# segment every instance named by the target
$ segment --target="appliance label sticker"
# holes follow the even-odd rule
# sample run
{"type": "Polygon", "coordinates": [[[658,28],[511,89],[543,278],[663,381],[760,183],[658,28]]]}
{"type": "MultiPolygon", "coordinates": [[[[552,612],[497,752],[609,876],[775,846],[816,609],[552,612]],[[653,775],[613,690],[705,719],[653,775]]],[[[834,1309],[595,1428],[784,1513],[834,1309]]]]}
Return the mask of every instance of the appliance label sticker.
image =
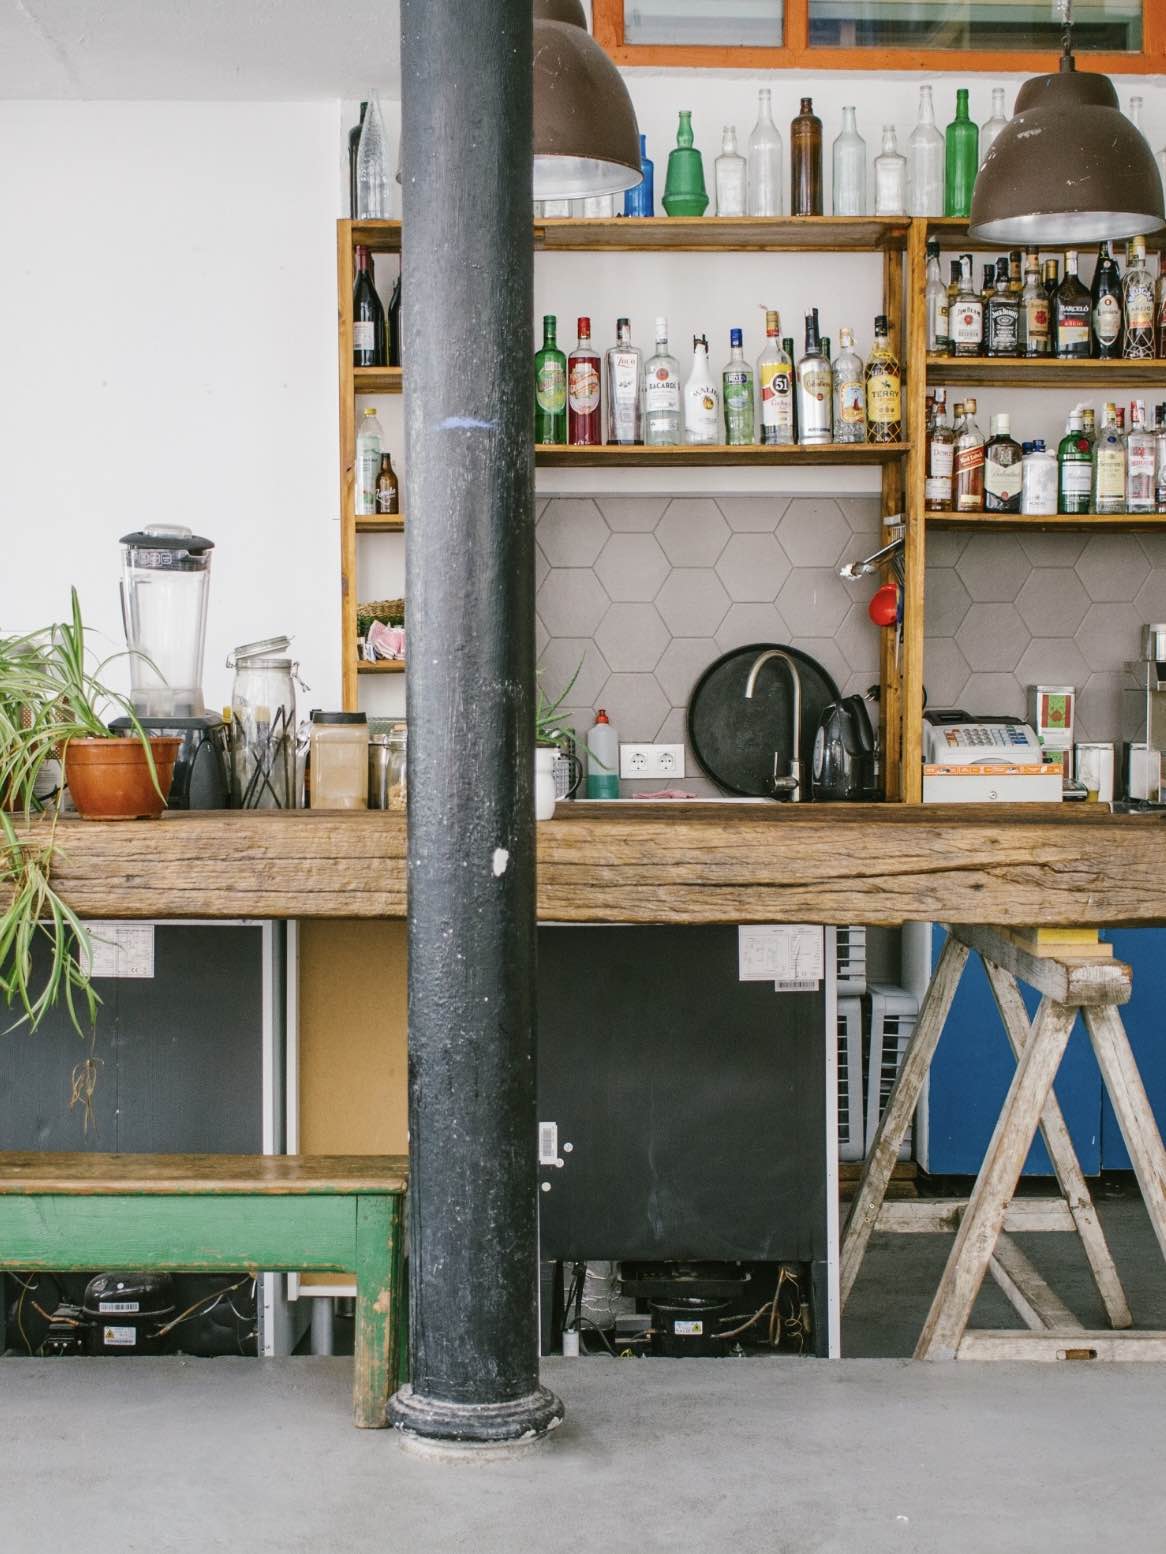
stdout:
{"type": "Polygon", "coordinates": [[[673,1324],[674,1334],[680,1336],[703,1336],[703,1324],[702,1320],[682,1319],[676,1319],[673,1324]]]}
{"type": "Polygon", "coordinates": [[[91,921],[86,924],[89,933],[91,947],[88,974],[95,978],[153,979],[155,972],[155,940],[153,924],[106,921],[91,921]]]}
{"type": "Polygon", "coordinates": [[[135,1314],[139,1312],[140,1307],[138,1302],[133,1301],[99,1300],[98,1311],[102,1314],[135,1314]]]}
{"type": "Polygon", "coordinates": [[[136,1329],[131,1326],[117,1326],[105,1325],[102,1330],[102,1340],[104,1345],[132,1347],[136,1344],[136,1329]]]}
{"type": "Polygon", "coordinates": [[[813,990],[824,976],[824,931],[821,925],[797,924],[787,925],[739,926],[739,980],[773,982],[781,991],[786,983],[798,984],[794,990],[813,990]]]}
{"type": "Polygon", "coordinates": [[[543,1165],[560,1165],[558,1142],[558,1128],[556,1122],[543,1122],[538,1125],[538,1164],[543,1165]]]}

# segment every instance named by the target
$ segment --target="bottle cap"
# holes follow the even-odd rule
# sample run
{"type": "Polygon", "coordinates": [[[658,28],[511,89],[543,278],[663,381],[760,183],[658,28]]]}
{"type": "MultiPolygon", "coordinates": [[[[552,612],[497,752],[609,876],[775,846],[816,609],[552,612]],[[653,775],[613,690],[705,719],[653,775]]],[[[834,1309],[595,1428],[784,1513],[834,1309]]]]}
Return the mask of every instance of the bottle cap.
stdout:
{"type": "Polygon", "coordinates": [[[543,316],[543,322],[544,330],[554,330],[557,325],[557,315],[551,314],[543,316]]]}
{"type": "Polygon", "coordinates": [[[601,708],[597,710],[595,719],[596,725],[603,724],[608,724],[609,722],[605,709],[601,708]]]}
{"type": "Polygon", "coordinates": [[[655,325],[656,337],[657,341],[662,341],[667,339],[668,332],[667,321],[666,317],[661,316],[656,318],[655,325]]]}
{"type": "Polygon", "coordinates": [[[366,407],[363,413],[364,417],[373,417],[377,414],[375,408],[371,407],[366,407]]]}
{"type": "Polygon", "coordinates": [[[626,317],[617,318],[617,332],[625,327],[630,328],[630,320],[626,317]]]}
{"type": "Polygon", "coordinates": [[[993,436],[1010,436],[1010,413],[998,413],[991,416],[991,431],[993,436]]]}
{"type": "Polygon", "coordinates": [[[880,314],[875,317],[874,326],[876,336],[884,336],[888,334],[889,330],[888,317],[880,314]]]}
{"type": "Polygon", "coordinates": [[[579,317],[577,323],[579,337],[590,338],[590,317],[579,317]]]}
{"type": "Polygon", "coordinates": [[[1029,440],[1022,443],[1022,454],[1027,456],[1035,450],[1035,444],[1029,440]]]}
{"type": "Polygon", "coordinates": [[[730,343],[732,348],[741,347],[743,338],[741,328],[731,328],[730,333],[730,343]]]}
{"type": "Polygon", "coordinates": [[[965,410],[968,415],[973,415],[977,408],[977,402],[975,398],[967,398],[964,403],[965,410]]]}
{"type": "Polygon", "coordinates": [[[1036,438],[1031,445],[1033,452],[1040,453],[1046,452],[1046,444],[1044,438],[1036,438]]]}
{"type": "Polygon", "coordinates": [[[841,326],[839,333],[840,346],[844,349],[853,347],[854,341],[853,330],[847,326],[841,326]]]}
{"type": "Polygon", "coordinates": [[[766,325],[767,335],[777,337],[780,332],[780,324],[779,313],[775,310],[766,310],[766,325]]]}

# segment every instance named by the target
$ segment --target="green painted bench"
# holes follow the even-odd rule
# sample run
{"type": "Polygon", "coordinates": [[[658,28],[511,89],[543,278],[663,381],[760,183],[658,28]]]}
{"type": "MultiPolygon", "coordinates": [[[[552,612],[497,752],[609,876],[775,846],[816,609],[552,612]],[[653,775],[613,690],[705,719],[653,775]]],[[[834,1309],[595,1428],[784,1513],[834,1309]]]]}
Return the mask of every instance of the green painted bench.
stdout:
{"type": "Polygon", "coordinates": [[[113,1270],[343,1272],[357,1276],[354,1423],[361,1428],[384,1428],[386,1400],[399,1381],[403,1303],[401,1283],[403,1207],[407,1185],[407,1161],[401,1157],[56,1154],[0,1152],[0,1272],[113,1270]]]}

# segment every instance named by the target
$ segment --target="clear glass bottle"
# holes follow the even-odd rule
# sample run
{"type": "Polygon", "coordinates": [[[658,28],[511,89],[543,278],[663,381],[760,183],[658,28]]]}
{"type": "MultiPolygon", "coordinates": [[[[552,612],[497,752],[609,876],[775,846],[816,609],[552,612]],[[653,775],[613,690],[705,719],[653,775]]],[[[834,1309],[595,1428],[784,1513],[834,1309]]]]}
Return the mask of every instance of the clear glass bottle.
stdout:
{"type": "Polygon", "coordinates": [[[617,322],[617,343],[607,350],[605,360],[605,381],[607,404],[607,443],[619,445],[636,445],[642,443],[641,412],[642,354],[631,342],[630,321],[621,317],[617,322]]]}
{"type": "Polygon", "coordinates": [[[940,266],[940,245],[938,239],[929,239],[927,245],[926,287],[927,349],[929,355],[938,356],[948,355],[950,348],[948,291],[943,282],[940,266]]]}
{"type": "Polygon", "coordinates": [[[757,363],[757,374],[761,411],[760,441],[766,445],[790,445],[795,443],[793,364],[782,343],[779,312],[769,309],[766,314],[766,344],[757,363]]]}
{"type": "Polygon", "coordinates": [[[746,212],[747,182],[747,166],[745,158],[738,153],[735,127],[730,125],[723,128],[721,155],[716,158],[714,166],[716,202],[716,215],[721,216],[744,216],[746,212]]]}
{"type": "Polygon", "coordinates": [[[370,516],[376,514],[376,488],[381,466],[384,437],[383,429],[374,408],[368,406],[364,411],[357,431],[355,454],[355,513],[359,516],[370,516]]]}
{"type": "Polygon", "coordinates": [[[772,117],[771,91],[762,87],[758,94],[758,118],[750,137],[748,149],[748,214],[754,216],[778,216],[782,214],[783,148],[782,139],[772,117]]]}
{"type": "Polygon", "coordinates": [[[1155,410],[1155,512],[1166,513],[1166,403],[1160,403],[1155,410]]]}
{"type": "Polygon", "coordinates": [[[1131,513],[1151,513],[1155,512],[1156,444],[1154,432],[1147,427],[1144,401],[1136,400],[1131,404],[1130,427],[1126,439],[1126,512],[1131,513]]]}
{"type": "Polygon", "coordinates": [[[1048,297],[1039,277],[1038,261],[1035,255],[1029,258],[1025,276],[1025,283],[1020,299],[1019,325],[1020,329],[1020,355],[1031,358],[1050,355],[1050,318],[1048,297]]]}
{"type": "Polygon", "coordinates": [[[817,216],[823,213],[822,126],[820,119],[813,113],[812,99],[804,96],[800,102],[800,111],[791,123],[791,216],[817,216]]]}
{"type": "Polygon", "coordinates": [[[709,365],[707,339],[702,335],[693,338],[693,364],[683,394],[684,434],[686,444],[716,444],[720,436],[720,397],[718,388],[709,365]]]}
{"type": "Polygon", "coordinates": [[[997,261],[994,291],[987,305],[985,323],[986,354],[991,357],[1014,357],[1018,354],[1020,301],[1010,288],[1008,260],[1002,257],[997,261]]]}
{"type": "Polygon", "coordinates": [[[954,477],[956,510],[960,512],[978,512],[984,509],[984,439],[975,421],[977,403],[974,397],[964,400],[964,417],[956,428],[955,447],[955,473],[954,477]]]}
{"type": "Polygon", "coordinates": [[[840,443],[860,443],[866,440],[866,387],[864,363],[855,350],[852,329],[842,326],[839,336],[839,354],[832,364],[833,378],[833,407],[834,441],[840,443]]]}
{"type": "Polygon", "coordinates": [[[859,216],[868,214],[867,203],[867,152],[865,142],[857,130],[855,106],[843,106],[842,130],[833,142],[832,153],[832,209],[835,216],[859,216]]]}
{"type": "Polygon", "coordinates": [[[913,216],[941,216],[944,209],[945,142],[936,125],[931,85],[925,84],[920,87],[920,98],[917,122],[909,141],[909,213],[913,216]]]}
{"type": "Polygon", "coordinates": [[[983,166],[991,146],[1009,121],[1004,111],[1005,93],[1003,88],[992,88],[992,116],[981,126],[979,142],[979,167],[983,166]]]}
{"type": "Polygon", "coordinates": [[[946,390],[938,387],[935,391],[932,415],[928,433],[927,457],[925,481],[925,505],[928,511],[946,512],[953,509],[954,431],[946,416],[946,390]]]}
{"type": "Polygon", "coordinates": [[[875,192],[875,214],[879,216],[906,215],[906,177],[907,164],[906,159],[898,150],[896,133],[894,125],[884,125],[882,133],[882,150],[874,164],[875,192]]]}
{"type": "Polygon", "coordinates": [[[1065,434],[1058,446],[1058,513],[1064,516],[1091,512],[1093,455],[1091,443],[1084,433],[1083,417],[1078,410],[1069,414],[1065,434]]]}
{"type": "Polygon", "coordinates": [[[1100,244],[1091,288],[1093,355],[1100,359],[1114,359],[1121,355],[1123,340],[1123,309],[1121,277],[1116,263],[1110,254],[1108,243],[1103,240],[1100,244]]]}
{"type": "Polygon", "coordinates": [[[833,431],[833,373],[830,361],[822,352],[816,307],[805,314],[805,351],[797,365],[797,408],[800,442],[804,445],[830,444],[833,431]]]}
{"type": "Polygon", "coordinates": [[[389,216],[389,178],[386,134],[378,98],[375,92],[370,94],[357,149],[357,220],[384,219],[389,216]]]}
{"type": "Polygon", "coordinates": [[[992,415],[990,427],[991,435],[984,449],[984,505],[986,512],[1019,513],[1021,508],[1023,450],[1010,434],[1010,417],[1006,412],[992,415]]]}
{"type": "Polygon", "coordinates": [[[983,331],[983,305],[981,296],[974,288],[972,277],[972,255],[963,253],[960,257],[960,282],[958,295],[950,315],[951,355],[958,357],[977,357],[982,353],[983,331]]]}
{"type": "Polygon", "coordinates": [[[969,215],[972,196],[979,163],[979,127],[969,118],[968,89],[960,88],[957,92],[956,116],[947,127],[946,138],[944,215],[965,218],[969,215]]]}
{"type": "Polygon", "coordinates": [[[722,372],[722,398],[725,432],[725,443],[730,446],[751,446],[754,441],[755,407],[753,370],[751,364],[745,361],[742,346],[743,335],[740,328],[731,328],[730,333],[730,358],[722,372]]]}
{"type": "Polygon", "coordinates": [[[1126,272],[1122,283],[1124,316],[1123,353],[1124,359],[1147,359],[1153,357],[1155,348],[1155,308],[1154,281],[1146,263],[1145,237],[1135,236],[1128,241],[1126,272]]]}
{"type": "Polygon", "coordinates": [[[1090,295],[1078,279],[1078,254],[1070,249],[1065,255],[1065,274],[1056,293],[1054,305],[1058,357],[1064,359],[1088,358],[1091,353],[1092,325],[1092,303],[1090,295]]]}
{"type": "Polygon", "coordinates": [[[643,434],[645,446],[677,445],[681,440],[681,420],[679,363],[670,353],[668,339],[668,325],[666,317],[657,317],[655,325],[655,352],[645,365],[643,400],[643,434]]]}
{"type": "Polygon", "coordinates": [[[1124,439],[1118,427],[1116,405],[1106,402],[1094,452],[1093,487],[1093,511],[1100,514],[1117,514],[1125,511],[1126,489],[1126,452],[1124,439]]]}
{"type": "Polygon", "coordinates": [[[879,444],[902,442],[902,375],[901,364],[890,343],[887,315],[877,315],[874,322],[874,343],[865,367],[867,431],[868,442],[879,444]]]}
{"type": "Polygon", "coordinates": [[[1142,95],[1132,95],[1129,100],[1128,113],[1128,118],[1138,131],[1144,135],[1144,129],[1142,121],[1143,99],[1142,95]]]}

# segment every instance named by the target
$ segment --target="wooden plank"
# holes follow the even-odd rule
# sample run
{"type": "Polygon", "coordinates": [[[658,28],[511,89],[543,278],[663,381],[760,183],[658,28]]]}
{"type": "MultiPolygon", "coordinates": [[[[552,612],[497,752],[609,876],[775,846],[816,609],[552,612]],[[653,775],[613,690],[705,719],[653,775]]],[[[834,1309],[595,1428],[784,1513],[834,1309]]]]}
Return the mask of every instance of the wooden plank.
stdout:
{"type": "Polygon", "coordinates": [[[357,658],[355,667],[357,675],[380,674],[401,674],[406,672],[406,664],[404,660],[382,660],[368,661],[357,658]]]}
{"type": "Polygon", "coordinates": [[[1067,956],[1053,958],[1033,956],[1006,934],[988,926],[951,924],[949,932],[994,965],[1001,967],[1054,1002],[1084,1007],[1127,1003],[1132,992],[1132,973],[1128,964],[1112,959],[1072,959],[1067,956]]]}
{"type": "MultiPolygon", "coordinates": [[[[999,244],[978,244],[969,238],[969,224],[967,218],[951,217],[933,217],[926,220],[927,235],[940,241],[941,248],[956,251],[966,250],[994,255],[998,252],[999,244]]],[[[1149,249],[1166,247],[1166,228],[1148,235],[1145,240],[1149,249]]],[[[1089,68],[1108,71],[1112,68],[1100,63],[1101,56],[1091,52],[1089,68]]],[[[1054,245],[1046,249],[1042,245],[1042,251],[1051,253],[1063,251],[1063,245],[1054,245]]],[[[1055,60],[1049,68],[1055,72],[1057,67],[1055,60]]]]}
{"type": "Polygon", "coordinates": [[[407,1184],[408,1162],[404,1156],[308,1156],[183,1154],[173,1155],[83,1153],[0,1152],[0,1196],[47,1194],[89,1197],[96,1195],[273,1195],[403,1193],[407,1184]]]}
{"type": "Polygon", "coordinates": [[[1166,514],[1082,514],[1058,515],[989,513],[926,512],[924,522],[928,528],[943,529],[1008,531],[1016,529],[1043,532],[1066,532],[1102,529],[1123,532],[1157,531],[1166,528],[1166,514]]]}
{"type": "MultiPolygon", "coordinates": [[[[967,1205],[968,1199],[920,1199],[885,1202],[879,1212],[875,1227],[878,1232],[920,1234],[955,1233],[967,1205]]],[[[1005,1212],[1004,1230],[1011,1233],[1037,1233],[1044,1232],[1073,1233],[1077,1227],[1068,1205],[1060,1198],[1025,1198],[1012,1199],[1005,1212]]]]}
{"type": "Polygon", "coordinates": [[[926,379],[933,384],[993,387],[1063,387],[1108,389],[1117,384],[1139,385],[1148,388],[1166,385],[1166,360],[1108,360],[1044,358],[1028,359],[930,357],[926,358],[926,379]]]}
{"type": "Polygon", "coordinates": [[[388,516],[356,516],[355,521],[355,529],[357,533],[400,533],[404,531],[404,519],[402,514],[388,516]]]}
{"type": "Polygon", "coordinates": [[[812,216],[808,217],[728,217],[672,218],[662,216],[646,217],[538,219],[534,227],[535,252],[603,251],[676,252],[861,252],[903,250],[912,223],[906,218],[812,216]]]}
{"type": "Polygon", "coordinates": [[[879,466],[898,460],[907,451],[906,444],[832,444],[812,446],[723,445],[630,446],[608,445],[590,447],[538,444],[535,449],[536,464],[541,467],[612,468],[722,467],[797,466],[879,466]]]}
{"type": "Polygon", "coordinates": [[[1110,1007],[1084,1010],[1084,1018],[1098,1063],[1128,1150],[1143,1200],[1162,1253],[1166,1258],[1166,1150],[1118,1009],[1110,1007]]]}
{"type": "Polygon", "coordinates": [[[1166,1362],[1166,1332],[1143,1330],[1120,1332],[1082,1330],[1063,1332],[1020,1332],[1009,1330],[971,1329],[962,1336],[957,1354],[959,1360],[1029,1362],[1034,1361],[1081,1361],[1166,1362]]]}
{"type": "Polygon", "coordinates": [[[386,1410],[389,1394],[395,1388],[398,1368],[398,1316],[393,1297],[400,1287],[402,1227],[400,1198],[368,1197],[359,1199],[356,1209],[356,1263],[357,1289],[354,1342],[354,1424],[359,1428],[386,1428],[386,1410]]]}
{"type": "Polygon", "coordinates": [[[398,367],[384,366],[380,367],[357,367],[353,371],[354,392],[358,395],[385,394],[399,394],[403,392],[402,368],[398,367]]]}
{"type": "Polygon", "coordinates": [[[1076,1017],[1076,1009],[1043,999],[1029,1040],[1020,1058],[1010,1087],[915,1352],[916,1359],[954,1359],[971,1314],[1040,1117],[1076,1017]]]}
{"type": "Polygon", "coordinates": [[[367,247],[374,253],[393,253],[400,252],[402,244],[402,225],[398,220],[378,219],[344,223],[351,228],[351,240],[353,247],[359,245],[367,247]]]}
{"type": "Polygon", "coordinates": [[[1034,1331],[1049,1330],[1083,1330],[1083,1326],[1047,1283],[1017,1244],[1003,1229],[998,1236],[989,1264],[989,1272],[1028,1328],[1034,1331]]]}
{"type": "Polygon", "coordinates": [[[926,258],[925,223],[913,222],[908,251],[908,340],[906,385],[908,416],[906,435],[913,449],[907,460],[908,482],[905,505],[903,629],[901,675],[902,717],[902,796],[909,803],[921,802],[923,732],[926,534],[923,518],[926,466],[926,375],[916,369],[926,353],[926,258]]]}

